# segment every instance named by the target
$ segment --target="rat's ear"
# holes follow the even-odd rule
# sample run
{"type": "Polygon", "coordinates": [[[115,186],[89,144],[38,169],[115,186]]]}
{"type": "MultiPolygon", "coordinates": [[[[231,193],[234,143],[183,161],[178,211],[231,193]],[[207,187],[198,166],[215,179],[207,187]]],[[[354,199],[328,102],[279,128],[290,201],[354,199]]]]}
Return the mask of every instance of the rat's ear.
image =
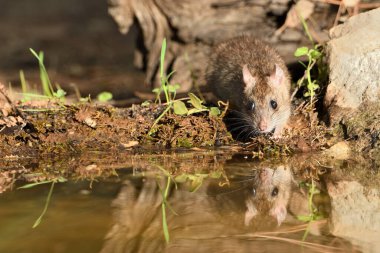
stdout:
{"type": "Polygon", "coordinates": [[[251,93],[248,91],[251,91],[254,87],[256,83],[256,78],[252,76],[252,75],[249,70],[247,65],[246,63],[243,67],[242,72],[243,76],[243,80],[245,84],[245,89],[246,93],[251,93]]]}
{"type": "Polygon", "coordinates": [[[270,79],[270,83],[272,83],[272,85],[277,86],[281,85],[285,77],[284,71],[281,68],[278,64],[275,64],[275,70],[273,74],[271,74],[270,79]]]}
{"type": "Polygon", "coordinates": [[[257,215],[257,210],[254,204],[251,199],[247,199],[246,202],[247,209],[245,213],[245,219],[244,223],[246,227],[247,226],[249,225],[251,220],[257,215]]]}

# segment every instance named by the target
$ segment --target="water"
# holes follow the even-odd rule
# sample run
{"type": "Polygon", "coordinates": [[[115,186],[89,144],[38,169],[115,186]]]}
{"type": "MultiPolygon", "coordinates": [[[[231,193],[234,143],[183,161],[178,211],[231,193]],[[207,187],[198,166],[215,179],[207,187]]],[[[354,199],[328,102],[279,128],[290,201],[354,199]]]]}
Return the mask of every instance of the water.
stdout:
{"type": "MultiPolygon", "coordinates": [[[[86,252],[116,253],[121,252],[377,252],[378,244],[375,236],[379,230],[379,195],[375,188],[352,181],[335,181],[334,186],[320,178],[311,181],[303,174],[292,168],[292,162],[259,163],[244,155],[233,155],[223,152],[202,152],[149,155],[123,155],[117,158],[103,154],[84,160],[71,158],[64,162],[41,161],[30,166],[34,169],[17,175],[19,179],[13,189],[2,193],[0,200],[0,252],[19,253],[37,252],[41,253],[86,252]],[[44,208],[51,184],[38,185],[29,189],[15,189],[26,184],[21,178],[37,177],[35,173],[43,168],[55,167],[51,164],[61,164],[60,176],[65,176],[70,181],[55,184],[46,214],[37,228],[31,228],[44,208]],[[308,192],[311,188],[310,182],[315,183],[314,206],[323,217],[310,224],[299,219],[310,215],[308,192]],[[169,243],[165,242],[163,226],[162,198],[168,182],[166,216],[170,238],[169,243]],[[365,231],[365,238],[360,238],[360,231],[365,231]],[[354,220],[360,216],[362,220],[354,220]]],[[[16,169],[17,161],[2,167],[16,169]]],[[[58,176],[56,172],[45,170],[45,174],[58,176]]],[[[28,161],[23,161],[24,167],[28,170],[28,161]]],[[[314,174],[309,170],[309,176],[314,174]]]]}

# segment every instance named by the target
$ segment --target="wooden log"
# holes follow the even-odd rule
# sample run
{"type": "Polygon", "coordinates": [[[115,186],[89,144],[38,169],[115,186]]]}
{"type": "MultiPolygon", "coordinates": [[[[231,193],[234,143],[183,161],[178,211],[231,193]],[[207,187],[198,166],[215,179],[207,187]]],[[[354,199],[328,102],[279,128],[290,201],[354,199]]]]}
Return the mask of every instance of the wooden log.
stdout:
{"type": "Polygon", "coordinates": [[[195,84],[203,84],[202,78],[207,61],[207,56],[212,45],[223,40],[244,34],[252,35],[265,40],[269,40],[279,26],[276,22],[277,17],[286,14],[290,0],[203,0],[199,1],[189,0],[174,1],[170,0],[109,0],[109,12],[118,24],[121,32],[127,33],[134,22],[138,25],[139,33],[135,57],[135,65],[146,71],[146,83],[154,86],[159,84],[159,62],[161,45],[163,38],[167,38],[168,48],[165,61],[166,74],[175,69],[176,73],[172,76],[172,82],[181,83],[181,91],[187,91],[195,84]]]}

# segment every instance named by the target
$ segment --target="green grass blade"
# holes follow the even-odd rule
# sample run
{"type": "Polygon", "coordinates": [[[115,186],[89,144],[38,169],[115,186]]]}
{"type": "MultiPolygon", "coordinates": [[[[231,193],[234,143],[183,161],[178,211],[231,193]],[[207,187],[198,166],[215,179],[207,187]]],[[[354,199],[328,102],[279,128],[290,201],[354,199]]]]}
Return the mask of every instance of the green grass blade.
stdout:
{"type": "Polygon", "coordinates": [[[163,230],[166,243],[169,243],[170,239],[170,237],[167,223],[166,214],[165,204],[163,202],[162,205],[162,218],[163,230]]]}
{"type": "Polygon", "coordinates": [[[309,39],[313,46],[315,45],[315,43],[312,36],[311,35],[309,31],[308,26],[305,20],[302,15],[301,15],[297,9],[298,8],[295,8],[297,15],[301,21],[303,27],[309,39]]]}
{"type": "Polygon", "coordinates": [[[160,61],[160,77],[163,78],[164,76],[164,63],[166,48],[166,38],[164,38],[162,44],[161,52],[160,61]]]}
{"type": "Polygon", "coordinates": [[[31,100],[30,96],[26,95],[28,94],[28,87],[25,77],[23,70],[20,70],[19,73],[20,79],[22,90],[23,99],[27,101],[31,100]]]}
{"type": "Polygon", "coordinates": [[[45,95],[36,94],[32,93],[28,92],[30,93],[15,93],[18,94],[25,95],[29,97],[41,98],[48,99],[49,99],[49,97],[45,95]]]}
{"type": "Polygon", "coordinates": [[[164,193],[163,196],[163,201],[161,207],[162,205],[162,222],[164,235],[166,243],[169,243],[170,239],[169,231],[167,222],[166,211],[166,201],[168,194],[170,186],[171,178],[169,177],[168,176],[166,188],[164,193]]]}
{"type": "Polygon", "coordinates": [[[42,219],[46,212],[48,208],[51,198],[54,187],[55,182],[52,182],[48,195],[46,201],[44,208],[41,214],[35,222],[32,228],[35,228],[41,223],[42,219]]]}
{"type": "Polygon", "coordinates": [[[28,92],[28,88],[26,82],[25,76],[23,71],[21,69],[19,72],[21,85],[23,94],[26,94],[28,92]]]}
{"type": "Polygon", "coordinates": [[[52,183],[52,180],[48,180],[48,181],[39,182],[27,184],[23,186],[16,188],[19,189],[28,189],[33,187],[39,185],[50,183],[52,183]]]}
{"type": "Polygon", "coordinates": [[[154,128],[165,114],[171,109],[172,104],[169,104],[167,107],[155,121],[152,126],[149,132],[148,133],[149,137],[153,132],[154,130],[154,128]]]}
{"type": "Polygon", "coordinates": [[[42,51],[38,54],[31,48],[30,49],[31,53],[36,57],[39,63],[40,73],[40,77],[43,90],[44,94],[49,97],[53,97],[54,90],[51,83],[46,69],[43,62],[44,58],[44,55],[42,51]]]}

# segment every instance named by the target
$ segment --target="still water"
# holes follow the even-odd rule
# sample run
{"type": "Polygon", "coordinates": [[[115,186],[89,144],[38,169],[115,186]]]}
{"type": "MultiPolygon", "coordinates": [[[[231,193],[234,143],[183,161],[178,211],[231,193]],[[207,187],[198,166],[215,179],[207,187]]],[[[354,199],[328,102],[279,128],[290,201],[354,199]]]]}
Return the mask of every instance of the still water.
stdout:
{"type": "MultiPolygon", "coordinates": [[[[52,183],[40,184],[25,190],[16,188],[31,182],[30,178],[41,178],[40,167],[55,167],[42,162],[40,166],[32,165],[34,169],[16,176],[16,184],[0,195],[0,252],[17,253],[32,253],[98,252],[102,253],[141,252],[379,252],[377,237],[380,228],[379,195],[377,189],[365,186],[355,181],[325,179],[322,174],[333,174],[324,170],[305,172],[294,169],[294,162],[284,162],[260,163],[244,155],[230,157],[214,153],[200,154],[191,154],[156,156],[130,156],[126,159],[115,162],[103,157],[87,162],[77,159],[83,166],[73,165],[72,160],[59,163],[61,167],[65,164],[76,167],[59,170],[68,181],[54,184],[50,201],[46,202],[52,183]],[[43,210],[46,203],[48,208],[37,228],[31,228],[43,210]],[[168,228],[166,236],[169,242],[165,242],[166,223],[168,228]]],[[[45,178],[54,180],[51,174],[45,178]]]]}

